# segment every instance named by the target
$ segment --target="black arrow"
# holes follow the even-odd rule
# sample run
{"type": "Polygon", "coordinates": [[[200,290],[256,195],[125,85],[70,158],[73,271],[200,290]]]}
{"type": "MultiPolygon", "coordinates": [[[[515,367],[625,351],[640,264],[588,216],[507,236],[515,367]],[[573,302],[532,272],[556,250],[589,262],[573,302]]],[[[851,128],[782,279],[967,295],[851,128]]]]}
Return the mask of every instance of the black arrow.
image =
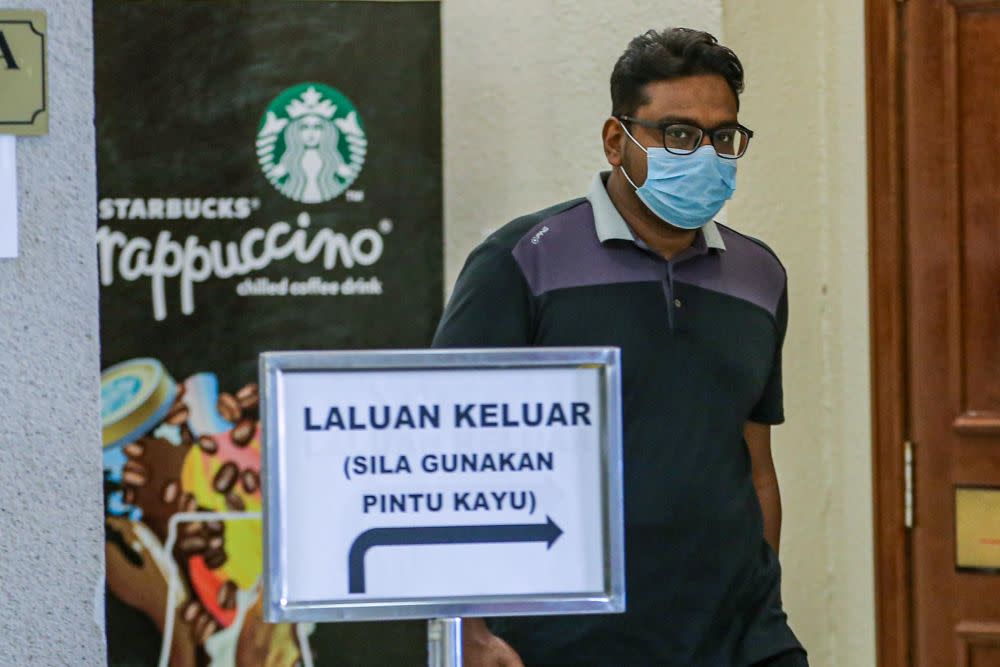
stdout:
{"type": "Polygon", "coordinates": [[[496,543],[545,542],[549,549],[563,532],[547,515],[545,524],[519,524],[495,525],[374,528],[361,533],[352,544],[349,554],[349,593],[365,593],[364,558],[369,549],[381,546],[496,543]]]}

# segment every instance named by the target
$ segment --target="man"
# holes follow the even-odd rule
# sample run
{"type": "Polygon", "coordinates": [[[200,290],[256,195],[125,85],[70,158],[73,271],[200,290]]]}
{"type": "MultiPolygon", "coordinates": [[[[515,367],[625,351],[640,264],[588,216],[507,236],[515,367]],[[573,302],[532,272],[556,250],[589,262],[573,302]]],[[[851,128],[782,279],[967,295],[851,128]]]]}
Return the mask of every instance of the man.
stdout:
{"type": "Polygon", "coordinates": [[[712,221],[734,190],[737,159],[747,150],[753,132],[737,123],[738,97],[743,87],[743,67],[735,54],[707,33],[678,28],[636,36],[615,65],[611,78],[612,115],[603,125],[603,146],[612,171],[596,176],[588,195],[511,222],[489,237],[467,260],[434,339],[438,347],[607,345],[622,349],[623,381],[627,610],[624,614],[528,618],[466,619],[466,665],[625,665],[802,667],[808,663],[782,611],[778,560],[781,508],[770,445],[770,426],[782,422],[781,349],[788,319],[785,269],[766,245],[712,221]]]}

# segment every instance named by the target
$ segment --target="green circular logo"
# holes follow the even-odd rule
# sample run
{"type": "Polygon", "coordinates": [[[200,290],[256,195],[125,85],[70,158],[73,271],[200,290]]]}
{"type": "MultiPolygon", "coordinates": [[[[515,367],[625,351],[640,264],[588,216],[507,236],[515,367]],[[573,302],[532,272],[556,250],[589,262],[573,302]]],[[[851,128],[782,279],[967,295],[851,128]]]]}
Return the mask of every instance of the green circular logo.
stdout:
{"type": "Polygon", "coordinates": [[[283,195],[297,202],[316,204],[328,201],[340,195],[355,181],[363,166],[367,149],[367,139],[358,113],[351,101],[339,91],[321,83],[305,82],[286,89],[271,102],[261,120],[256,141],[258,160],[266,178],[283,195]]]}

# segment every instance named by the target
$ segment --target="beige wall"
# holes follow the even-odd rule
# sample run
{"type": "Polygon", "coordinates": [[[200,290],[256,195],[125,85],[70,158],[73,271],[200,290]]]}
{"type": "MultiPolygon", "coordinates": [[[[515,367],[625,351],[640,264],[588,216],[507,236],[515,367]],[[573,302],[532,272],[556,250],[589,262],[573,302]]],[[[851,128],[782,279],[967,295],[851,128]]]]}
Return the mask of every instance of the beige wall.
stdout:
{"type": "Polygon", "coordinates": [[[785,380],[788,423],[776,430],[775,449],[785,508],[782,560],[785,568],[784,598],[795,629],[810,650],[813,666],[864,667],[874,664],[872,540],[868,363],[866,193],[863,46],[863,0],[672,0],[668,3],[652,0],[506,0],[443,0],[445,157],[446,281],[451,286],[467,253],[491,230],[517,216],[584,193],[593,173],[604,165],[598,132],[609,110],[608,78],[613,63],[631,36],[647,28],[682,25],[712,30],[739,53],[749,73],[740,120],[758,132],[751,153],[740,165],[738,193],[728,210],[728,223],[767,242],[782,256],[790,278],[791,323],[786,346],[785,380]]]}
{"type": "Polygon", "coordinates": [[[868,312],[863,0],[724,1],[724,32],[727,42],[740,54],[749,73],[741,120],[757,132],[756,143],[741,168],[739,190],[730,208],[730,220],[738,228],[767,240],[784,260],[790,279],[790,327],[786,344],[786,424],[776,431],[774,445],[785,508],[783,550],[785,604],[797,630],[809,646],[815,665],[874,666],[874,620],[868,312]]]}
{"type": "MultiPolygon", "coordinates": [[[[0,587],[0,667],[107,664],[104,637],[104,552],[102,474],[100,443],[98,281],[94,237],[96,200],[92,17],[92,3],[79,0],[4,0],[2,8],[46,11],[47,88],[50,122],[48,135],[16,138],[20,256],[0,261],[0,587]]],[[[0,95],[9,94],[0,83],[0,95]]]]}

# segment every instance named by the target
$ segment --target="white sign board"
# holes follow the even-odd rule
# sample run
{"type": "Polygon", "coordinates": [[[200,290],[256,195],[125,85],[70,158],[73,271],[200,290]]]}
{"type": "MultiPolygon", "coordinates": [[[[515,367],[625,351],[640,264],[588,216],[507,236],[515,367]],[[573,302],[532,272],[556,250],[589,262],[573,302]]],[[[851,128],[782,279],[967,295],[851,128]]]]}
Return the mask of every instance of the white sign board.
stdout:
{"type": "Polygon", "coordinates": [[[606,612],[624,610],[621,490],[621,440],[618,351],[613,349],[562,349],[264,354],[261,363],[266,448],[265,485],[265,607],[269,621],[298,621],[418,618],[442,616],[606,612]]]}

